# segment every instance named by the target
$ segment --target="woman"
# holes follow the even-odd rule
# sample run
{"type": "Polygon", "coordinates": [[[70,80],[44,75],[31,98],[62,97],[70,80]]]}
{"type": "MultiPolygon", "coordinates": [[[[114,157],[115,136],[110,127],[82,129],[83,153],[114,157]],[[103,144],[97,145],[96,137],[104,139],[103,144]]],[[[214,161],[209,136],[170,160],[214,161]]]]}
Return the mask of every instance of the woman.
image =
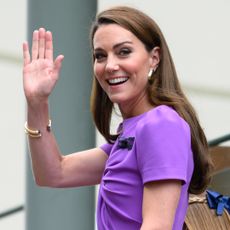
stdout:
{"type": "Polygon", "coordinates": [[[64,56],[60,55],[53,61],[52,33],[41,28],[33,33],[33,41],[31,55],[27,43],[23,43],[24,63],[24,89],[28,107],[28,120],[25,126],[28,136],[34,174],[37,184],[41,186],[60,187],[69,187],[100,184],[97,214],[98,230],[142,229],[182,229],[188,203],[188,192],[197,193],[202,192],[208,184],[211,165],[207,149],[206,139],[197,119],[194,111],[180,88],[173,62],[163,35],[154,21],[143,13],[135,9],[127,7],[115,7],[99,13],[91,29],[91,36],[94,71],[94,82],[92,91],[91,106],[96,126],[108,142],[100,147],[64,156],[60,153],[54,136],[50,129],[48,105],[48,98],[57,81],[64,56]],[[123,119],[115,136],[110,133],[110,124],[111,114],[115,103],[119,106],[123,119]]]}

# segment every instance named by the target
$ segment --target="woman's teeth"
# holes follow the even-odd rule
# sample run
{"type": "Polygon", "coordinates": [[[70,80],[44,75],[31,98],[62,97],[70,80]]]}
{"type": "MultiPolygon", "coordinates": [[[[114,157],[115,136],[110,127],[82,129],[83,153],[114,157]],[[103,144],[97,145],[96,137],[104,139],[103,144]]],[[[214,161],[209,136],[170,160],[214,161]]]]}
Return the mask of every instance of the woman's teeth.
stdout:
{"type": "Polygon", "coordinates": [[[108,80],[108,83],[111,85],[116,85],[121,84],[127,81],[129,79],[126,77],[119,77],[121,78],[116,78],[108,80]]]}

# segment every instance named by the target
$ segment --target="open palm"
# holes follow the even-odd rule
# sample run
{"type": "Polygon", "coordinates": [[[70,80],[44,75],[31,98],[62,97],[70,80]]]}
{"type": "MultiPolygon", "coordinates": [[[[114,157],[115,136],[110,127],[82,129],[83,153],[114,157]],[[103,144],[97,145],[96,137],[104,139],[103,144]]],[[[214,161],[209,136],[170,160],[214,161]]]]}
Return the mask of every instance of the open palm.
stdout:
{"type": "Polygon", "coordinates": [[[53,45],[52,36],[51,32],[47,31],[41,27],[40,29],[33,32],[33,40],[32,44],[31,55],[30,53],[28,44],[26,41],[23,45],[23,56],[24,60],[23,77],[23,82],[25,95],[28,101],[33,102],[39,103],[43,100],[47,100],[55,85],[58,79],[61,66],[64,56],[60,55],[53,61],[53,45]]]}

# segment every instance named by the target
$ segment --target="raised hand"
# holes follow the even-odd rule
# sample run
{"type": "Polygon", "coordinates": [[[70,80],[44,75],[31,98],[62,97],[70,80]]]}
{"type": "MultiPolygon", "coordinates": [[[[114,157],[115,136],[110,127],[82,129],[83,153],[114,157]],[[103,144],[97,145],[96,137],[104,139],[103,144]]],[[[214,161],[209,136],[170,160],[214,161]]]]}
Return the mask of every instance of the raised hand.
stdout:
{"type": "Polygon", "coordinates": [[[23,57],[24,61],[23,72],[23,82],[25,95],[28,103],[41,103],[48,100],[48,97],[52,91],[58,79],[61,67],[62,62],[65,56],[59,55],[54,61],[53,56],[53,46],[52,33],[49,31],[47,31],[43,28],[38,29],[33,32],[33,37],[31,53],[30,55],[29,46],[27,42],[23,43],[23,57]]]}

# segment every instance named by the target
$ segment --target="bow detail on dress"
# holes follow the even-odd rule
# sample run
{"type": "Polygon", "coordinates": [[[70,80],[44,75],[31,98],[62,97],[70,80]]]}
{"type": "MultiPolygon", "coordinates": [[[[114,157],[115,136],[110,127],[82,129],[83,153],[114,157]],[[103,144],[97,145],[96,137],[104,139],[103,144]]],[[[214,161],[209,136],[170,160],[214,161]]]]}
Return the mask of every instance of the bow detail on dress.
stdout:
{"type": "Polygon", "coordinates": [[[207,194],[206,195],[209,208],[214,209],[216,209],[216,213],[218,216],[223,214],[224,208],[230,213],[230,197],[221,195],[217,192],[209,190],[207,190],[207,194]]]}
{"type": "Polygon", "coordinates": [[[132,137],[127,137],[129,138],[122,137],[118,137],[118,147],[122,148],[123,149],[128,148],[126,149],[131,150],[134,142],[134,140],[136,138],[132,137]]]}

